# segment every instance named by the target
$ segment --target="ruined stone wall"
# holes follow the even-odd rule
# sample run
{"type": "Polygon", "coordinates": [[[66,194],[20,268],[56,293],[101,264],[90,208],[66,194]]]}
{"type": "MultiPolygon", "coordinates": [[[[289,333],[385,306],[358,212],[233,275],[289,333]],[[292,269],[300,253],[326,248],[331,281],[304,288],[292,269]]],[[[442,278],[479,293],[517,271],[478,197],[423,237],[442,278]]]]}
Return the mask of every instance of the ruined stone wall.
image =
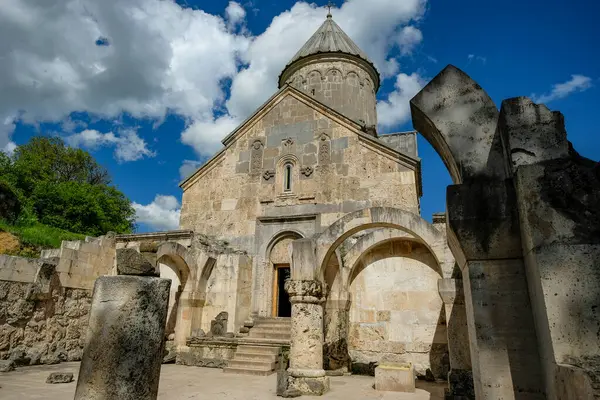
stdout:
{"type": "Polygon", "coordinates": [[[252,276],[252,267],[251,260],[247,257],[243,255],[229,254],[225,254],[218,257],[215,265],[207,282],[205,302],[202,311],[202,319],[201,328],[206,332],[210,331],[211,321],[221,312],[226,311],[228,314],[228,319],[227,332],[235,332],[240,328],[250,312],[252,276]]]}
{"type": "Polygon", "coordinates": [[[113,273],[116,251],[115,239],[114,235],[110,234],[99,238],[90,238],[84,241],[63,241],[59,250],[53,250],[47,253],[42,253],[42,257],[56,256],[60,258],[59,262],[56,269],[60,282],[61,286],[71,288],[79,288],[91,290],[97,277],[104,275],[108,275],[113,273]]]}
{"type": "Polygon", "coordinates": [[[52,273],[45,284],[39,284],[41,261],[16,257],[0,256],[0,298],[0,359],[12,359],[18,365],[52,364],[64,361],[76,361],[81,359],[91,299],[91,290],[61,287],[57,274],[52,273]]]}
{"type": "MultiPolygon", "coordinates": [[[[319,232],[346,213],[372,206],[384,206],[401,208],[418,214],[419,204],[414,166],[405,163],[384,146],[374,143],[325,115],[326,110],[316,110],[289,93],[219,155],[207,164],[201,172],[183,185],[183,193],[180,228],[213,235],[228,240],[232,246],[254,255],[262,242],[255,243],[255,237],[260,237],[256,218],[302,215],[319,215],[315,229],[319,232]],[[283,190],[283,168],[288,161],[293,167],[293,189],[288,193],[283,190]]],[[[301,232],[309,235],[315,232],[301,232]]]]}
{"type": "Polygon", "coordinates": [[[384,243],[367,254],[364,263],[366,267],[360,271],[350,286],[351,298],[348,346],[353,364],[386,363],[384,362],[412,363],[418,375],[424,375],[429,368],[437,378],[446,379],[449,367],[445,312],[443,303],[438,291],[439,272],[434,269],[436,265],[435,259],[422,245],[406,242],[384,243]],[[399,251],[398,246],[403,246],[405,251],[399,251]]]}
{"type": "Polygon", "coordinates": [[[375,87],[371,76],[362,68],[358,64],[347,61],[336,61],[330,57],[302,67],[293,73],[287,80],[289,84],[315,98],[324,104],[354,120],[370,126],[377,126],[376,101],[375,87]]]}

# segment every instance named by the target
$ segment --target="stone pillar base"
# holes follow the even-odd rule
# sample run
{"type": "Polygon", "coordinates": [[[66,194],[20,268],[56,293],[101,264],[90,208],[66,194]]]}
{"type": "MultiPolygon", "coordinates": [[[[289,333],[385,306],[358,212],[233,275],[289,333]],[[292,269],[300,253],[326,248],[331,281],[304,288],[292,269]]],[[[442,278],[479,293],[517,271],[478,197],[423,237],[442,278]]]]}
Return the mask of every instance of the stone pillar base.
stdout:
{"type": "Polygon", "coordinates": [[[449,385],[450,389],[447,391],[445,399],[448,400],[475,400],[474,384],[471,370],[454,369],[449,372],[448,377],[449,385]]]}
{"type": "Polygon", "coordinates": [[[329,391],[329,377],[325,375],[325,371],[314,371],[314,374],[304,373],[309,371],[304,371],[301,373],[295,375],[293,371],[287,370],[290,374],[288,381],[288,389],[293,389],[297,390],[304,395],[313,396],[321,396],[329,391]],[[312,376],[306,376],[308,375],[314,375],[312,376]]]}

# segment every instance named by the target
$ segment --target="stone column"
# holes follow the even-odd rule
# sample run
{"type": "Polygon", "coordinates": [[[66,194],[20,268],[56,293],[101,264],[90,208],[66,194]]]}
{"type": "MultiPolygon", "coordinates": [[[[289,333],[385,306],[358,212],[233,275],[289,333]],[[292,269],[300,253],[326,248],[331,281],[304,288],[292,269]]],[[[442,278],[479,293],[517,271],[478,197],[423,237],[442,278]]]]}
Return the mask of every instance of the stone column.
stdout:
{"type": "Polygon", "coordinates": [[[449,385],[449,391],[447,399],[452,399],[456,398],[465,399],[475,399],[473,383],[468,334],[466,310],[465,305],[462,279],[439,279],[438,284],[439,293],[444,303],[447,325],[447,329],[448,347],[451,370],[448,377],[449,385]]]}
{"type": "Polygon", "coordinates": [[[323,320],[324,286],[318,278],[318,267],[316,259],[316,244],[313,239],[300,239],[292,242],[290,246],[291,254],[291,279],[285,283],[285,290],[289,293],[292,306],[291,320],[292,319],[290,352],[289,387],[308,395],[321,395],[329,390],[329,380],[323,368],[323,320]]]}
{"type": "Polygon", "coordinates": [[[328,371],[348,372],[350,364],[350,358],[348,350],[349,326],[349,313],[351,302],[348,298],[349,294],[345,293],[342,298],[334,299],[329,298],[325,304],[324,325],[324,368],[328,371]]]}
{"type": "Polygon", "coordinates": [[[120,400],[157,399],[161,365],[163,357],[165,328],[171,280],[145,276],[104,276],[97,279],[94,288],[85,347],[78,378],[75,400],[120,400]]]}
{"type": "Polygon", "coordinates": [[[292,306],[292,317],[290,354],[289,383],[290,388],[299,390],[302,394],[313,395],[321,395],[329,391],[329,380],[323,368],[323,290],[321,282],[314,280],[291,280],[285,283],[285,290],[289,293],[292,306]]]}
{"type": "Polygon", "coordinates": [[[448,220],[448,242],[462,272],[475,394],[478,400],[497,400],[544,399],[544,389],[532,310],[528,291],[525,267],[523,263],[519,219],[512,181],[483,180],[448,187],[447,196],[448,220]]]}

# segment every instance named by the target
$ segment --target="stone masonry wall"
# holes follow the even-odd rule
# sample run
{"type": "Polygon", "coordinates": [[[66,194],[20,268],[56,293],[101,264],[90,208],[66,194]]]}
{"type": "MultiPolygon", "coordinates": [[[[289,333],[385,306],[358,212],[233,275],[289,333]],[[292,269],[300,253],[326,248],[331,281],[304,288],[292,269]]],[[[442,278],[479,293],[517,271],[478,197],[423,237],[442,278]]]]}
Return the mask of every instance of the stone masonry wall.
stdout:
{"type": "Polygon", "coordinates": [[[349,334],[348,342],[350,355],[353,363],[363,364],[392,362],[401,363],[412,362],[418,375],[425,375],[427,369],[431,369],[436,378],[445,379],[449,369],[448,348],[444,307],[438,291],[439,273],[430,267],[437,264],[431,255],[423,246],[408,242],[384,243],[366,254],[364,262],[366,267],[360,271],[350,286],[351,298],[349,334]],[[411,254],[402,257],[400,247],[411,254]]]}
{"type": "Polygon", "coordinates": [[[33,259],[0,255],[0,359],[13,359],[17,365],[53,364],[63,361],[73,361],[80,360],[83,348],[88,315],[94,281],[98,276],[111,274],[114,263],[115,249],[114,234],[95,239],[91,238],[81,241],[63,242],[60,249],[47,250],[42,254],[47,259],[33,259]]]}
{"type": "Polygon", "coordinates": [[[289,93],[264,115],[218,156],[207,164],[201,172],[183,185],[184,190],[180,224],[182,229],[191,229],[198,233],[210,234],[229,241],[232,246],[254,255],[261,243],[255,243],[258,218],[262,216],[319,215],[319,231],[349,212],[372,206],[396,207],[418,213],[419,209],[415,170],[384,147],[371,142],[335,120],[326,116],[326,110],[317,110],[289,93]],[[283,189],[283,169],[286,162],[293,164],[293,189],[287,194],[283,189]]]}
{"type": "Polygon", "coordinates": [[[293,86],[312,96],[324,104],[358,122],[364,123],[368,126],[377,126],[376,95],[371,77],[359,65],[345,61],[322,61],[304,66],[294,73],[287,81],[293,86]]]}
{"type": "Polygon", "coordinates": [[[19,282],[0,281],[0,359],[12,359],[18,365],[52,364],[64,361],[77,361],[81,359],[83,349],[89,309],[91,302],[91,290],[64,288],[57,285],[53,287],[47,299],[26,299],[31,284],[19,282]]]}

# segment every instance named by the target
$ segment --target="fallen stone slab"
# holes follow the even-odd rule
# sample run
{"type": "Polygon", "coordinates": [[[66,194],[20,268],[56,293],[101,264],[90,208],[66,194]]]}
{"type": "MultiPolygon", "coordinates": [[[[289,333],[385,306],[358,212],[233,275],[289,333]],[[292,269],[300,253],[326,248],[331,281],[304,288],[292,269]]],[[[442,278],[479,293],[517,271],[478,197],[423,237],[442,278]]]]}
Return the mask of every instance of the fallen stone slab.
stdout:
{"type": "Polygon", "coordinates": [[[9,372],[14,370],[15,368],[15,364],[13,360],[0,360],[0,372],[9,372]]]}
{"type": "Polygon", "coordinates": [[[147,276],[159,277],[159,273],[153,264],[148,261],[140,252],[132,248],[126,248],[116,250],[117,258],[117,269],[118,275],[147,276]]]}
{"type": "Polygon", "coordinates": [[[73,373],[55,372],[50,374],[46,380],[46,383],[51,384],[69,383],[73,381],[74,379],[73,373]]]}

